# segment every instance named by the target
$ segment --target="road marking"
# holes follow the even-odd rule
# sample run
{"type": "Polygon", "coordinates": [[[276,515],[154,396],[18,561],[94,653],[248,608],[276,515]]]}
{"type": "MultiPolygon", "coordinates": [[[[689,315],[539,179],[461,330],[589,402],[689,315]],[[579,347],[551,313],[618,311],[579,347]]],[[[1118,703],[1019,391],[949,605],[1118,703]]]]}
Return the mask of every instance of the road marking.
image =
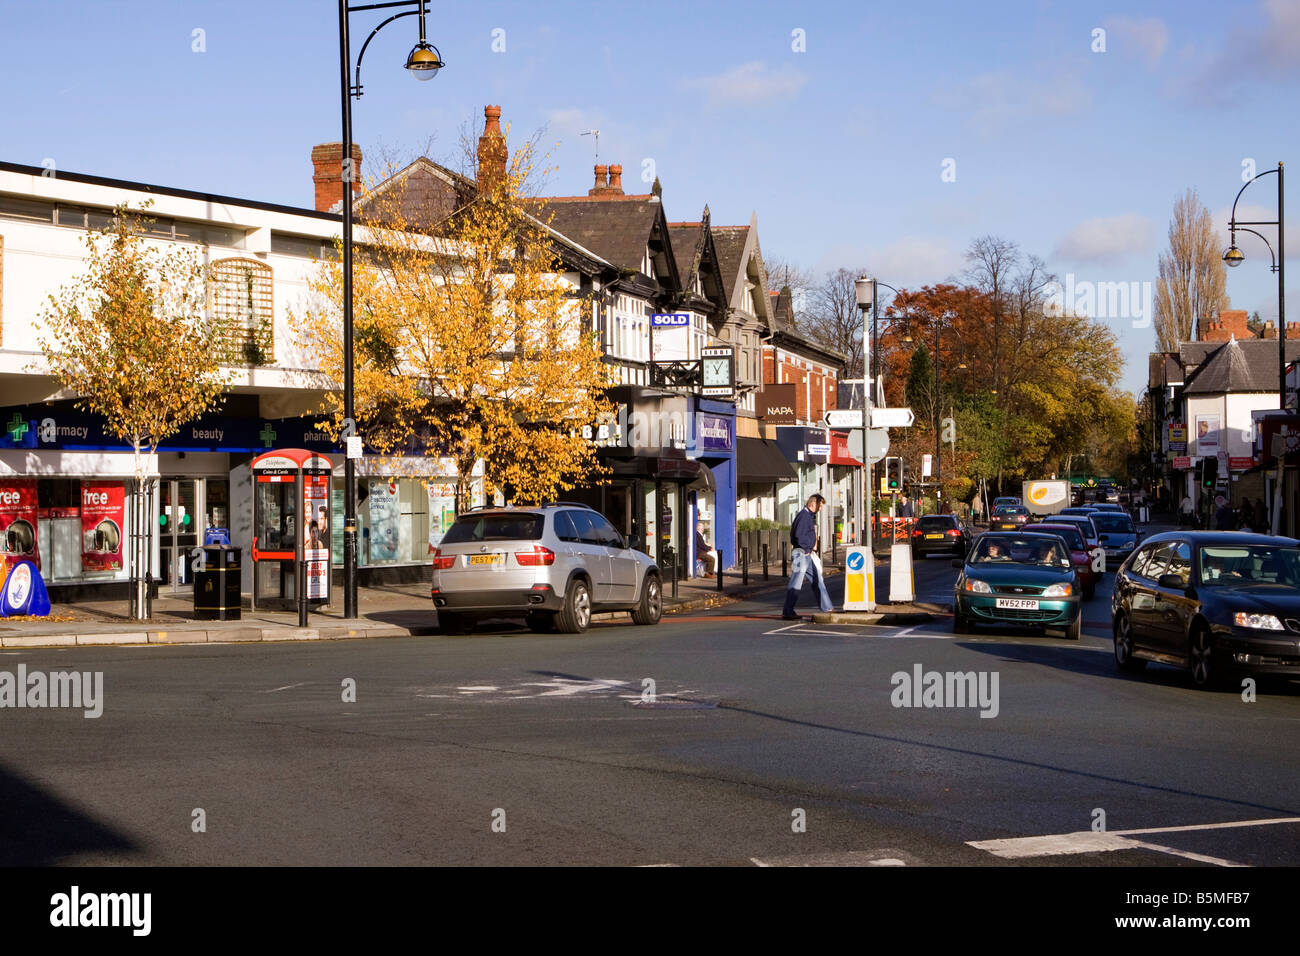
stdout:
{"type": "Polygon", "coordinates": [[[1115,831],[1079,831],[1070,833],[979,841],[968,841],[968,845],[1002,858],[1013,859],[1134,849],[1145,849],[1221,866],[1245,866],[1228,860],[1134,839],[1135,836],[1163,833],[1184,833],[1237,828],[1300,823],[1300,816],[1193,825],[1146,828],[1115,831]]]}
{"type": "Polygon", "coordinates": [[[263,693],[273,693],[306,685],[306,682],[301,682],[263,691],[263,693]]]}
{"type": "MultiPolygon", "coordinates": [[[[898,856],[899,851],[881,849],[860,851],[832,851],[762,859],[751,856],[750,862],[759,867],[904,867],[909,865],[907,861],[898,856]]],[[[918,862],[913,856],[912,862],[918,862]]]]}

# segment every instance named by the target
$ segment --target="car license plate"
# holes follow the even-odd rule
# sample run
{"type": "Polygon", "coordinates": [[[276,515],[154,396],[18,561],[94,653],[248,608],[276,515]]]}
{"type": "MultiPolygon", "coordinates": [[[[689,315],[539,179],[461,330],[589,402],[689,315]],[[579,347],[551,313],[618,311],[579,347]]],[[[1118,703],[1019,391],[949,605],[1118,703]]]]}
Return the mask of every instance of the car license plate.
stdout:
{"type": "Polygon", "coordinates": [[[1039,610],[1039,601],[1035,599],[1003,598],[996,598],[996,607],[1002,609],[1039,610]]]}
{"type": "Polygon", "coordinates": [[[469,556],[468,564],[472,565],[497,565],[504,564],[505,557],[504,553],[495,553],[493,554],[473,555],[469,556]]]}
{"type": "Polygon", "coordinates": [[[926,534],[925,537],[928,540],[942,540],[944,534],[940,533],[935,534],[926,534]]]}

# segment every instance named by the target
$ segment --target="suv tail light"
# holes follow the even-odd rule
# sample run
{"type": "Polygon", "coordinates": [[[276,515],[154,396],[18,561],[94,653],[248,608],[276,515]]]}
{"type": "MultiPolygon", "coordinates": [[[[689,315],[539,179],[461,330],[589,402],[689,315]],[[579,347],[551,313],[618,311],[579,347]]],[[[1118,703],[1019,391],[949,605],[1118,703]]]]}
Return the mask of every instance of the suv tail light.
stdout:
{"type": "Polygon", "coordinates": [[[950,528],[945,532],[948,536],[959,537],[961,533],[960,529],[954,528],[950,528]]]}
{"type": "Polygon", "coordinates": [[[517,562],[520,566],[552,566],[557,555],[550,549],[540,545],[534,545],[531,551],[514,552],[517,562]]]}
{"type": "Polygon", "coordinates": [[[433,557],[433,569],[440,570],[450,569],[454,564],[456,559],[456,555],[442,555],[440,548],[436,547],[432,551],[433,557]]]}
{"type": "Polygon", "coordinates": [[[914,529],[912,533],[913,537],[922,537],[922,531],[918,528],[914,529]]]}

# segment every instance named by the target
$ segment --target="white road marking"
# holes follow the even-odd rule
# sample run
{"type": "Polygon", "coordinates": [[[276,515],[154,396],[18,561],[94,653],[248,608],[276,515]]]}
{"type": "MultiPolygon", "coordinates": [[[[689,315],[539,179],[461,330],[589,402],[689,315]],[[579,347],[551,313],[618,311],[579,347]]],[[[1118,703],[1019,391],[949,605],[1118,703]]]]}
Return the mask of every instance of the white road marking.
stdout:
{"type": "Polygon", "coordinates": [[[306,682],[301,682],[263,691],[263,693],[273,693],[306,685],[306,682]]]}
{"type": "Polygon", "coordinates": [[[1221,866],[1245,866],[1228,860],[1135,839],[1135,836],[1164,833],[1186,833],[1237,828],[1300,823],[1300,817],[1285,817],[1217,823],[1096,832],[1092,831],[1079,831],[1071,833],[980,841],[968,841],[968,845],[1000,857],[1010,859],[1135,849],[1145,849],[1221,866]]]}

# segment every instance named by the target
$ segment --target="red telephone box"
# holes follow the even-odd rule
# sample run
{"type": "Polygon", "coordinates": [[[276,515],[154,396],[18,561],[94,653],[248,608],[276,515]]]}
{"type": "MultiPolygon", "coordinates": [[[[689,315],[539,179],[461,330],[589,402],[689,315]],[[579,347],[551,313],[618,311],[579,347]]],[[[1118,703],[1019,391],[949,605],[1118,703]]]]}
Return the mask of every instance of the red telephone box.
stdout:
{"type": "Polygon", "coordinates": [[[304,570],[305,590],[302,597],[308,605],[328,605],[332,570],[330,540],[330,482],[333,466],[329,457],[303,449],[279,449],[256,456],[251,465],[254,484],[253,535],[251,553],[253,563],[253,606],[292,606],[299,600],[299,568],[304,570]]]}

